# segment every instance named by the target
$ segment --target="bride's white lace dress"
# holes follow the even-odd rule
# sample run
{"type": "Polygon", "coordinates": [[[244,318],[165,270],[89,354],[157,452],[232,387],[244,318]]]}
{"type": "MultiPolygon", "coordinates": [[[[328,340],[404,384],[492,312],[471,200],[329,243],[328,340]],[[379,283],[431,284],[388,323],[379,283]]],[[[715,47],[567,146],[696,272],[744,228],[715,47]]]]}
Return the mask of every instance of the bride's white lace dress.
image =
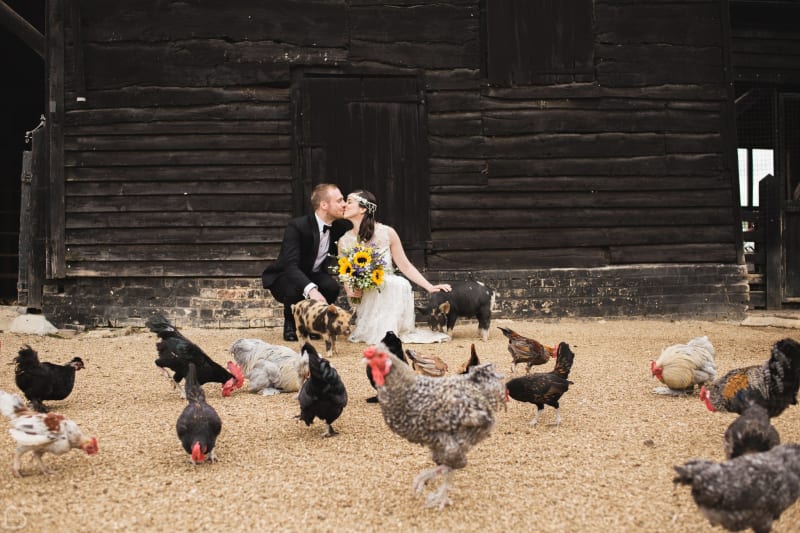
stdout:
{"type": "MultiPolygon", "coordinates": [[[[448,335],[428,329],[416,329],[415,322],[414,300],[410,282],[405,278],[390,272],[394,271],[393,266],[387,269],[383,285],[379,291],[375,289],[364,291],[360,302],[357,306],[357,313],[355,329],[348,339],[352,342],[363,342],[375,345],[384,337],[387,331],[394,331],[400,338],[403,343],[435,343],[451,340],[448,335]]],[[[383,254],[387,265],[393,265],[390,248],[390,241],[388,227],[377,222],[372,241],[383,254]]],[[[356,244],[356,236],[351,230],[339,239],[340,250],[351,248],[356,244]]]]}

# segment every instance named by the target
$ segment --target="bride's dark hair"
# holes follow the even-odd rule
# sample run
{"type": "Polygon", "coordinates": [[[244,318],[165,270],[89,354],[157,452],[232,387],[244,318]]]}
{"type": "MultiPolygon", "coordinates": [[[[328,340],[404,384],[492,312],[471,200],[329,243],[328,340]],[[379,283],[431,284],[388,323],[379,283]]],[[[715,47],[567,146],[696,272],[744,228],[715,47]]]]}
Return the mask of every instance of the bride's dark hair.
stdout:
{"type": "Polygon", "coordinates": [[[367,202],[359,201],[359,206],[366,208],[358,233],[358,237],[360,241],[365,242],[369,241],[374,234],[376,220],[375,215],[377,208],[376,196],[367,190],[360,189],[352,192],[351,194],[358,196],[367,202]]]}

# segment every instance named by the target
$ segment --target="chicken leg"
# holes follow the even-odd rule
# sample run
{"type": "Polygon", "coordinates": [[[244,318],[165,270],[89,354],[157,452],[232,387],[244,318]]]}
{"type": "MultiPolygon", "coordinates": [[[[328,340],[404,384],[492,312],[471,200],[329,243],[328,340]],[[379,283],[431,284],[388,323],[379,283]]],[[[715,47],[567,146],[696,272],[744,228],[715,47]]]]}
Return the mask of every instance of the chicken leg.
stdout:
{"type": "Polygon", "coordinates": [[[413,490],[418,494],[422,492],[427,482],[431,479],[441,475],[443,476],[443,481],[439,488],[426,497],[426,506],[430,508],[435,507],[441,510],[447,505],[453,502],[448,496],[452,474],[452,469],[445,465],[440,465],[430,469],[426,469],[418,474],[413,483],[413,490]]]}

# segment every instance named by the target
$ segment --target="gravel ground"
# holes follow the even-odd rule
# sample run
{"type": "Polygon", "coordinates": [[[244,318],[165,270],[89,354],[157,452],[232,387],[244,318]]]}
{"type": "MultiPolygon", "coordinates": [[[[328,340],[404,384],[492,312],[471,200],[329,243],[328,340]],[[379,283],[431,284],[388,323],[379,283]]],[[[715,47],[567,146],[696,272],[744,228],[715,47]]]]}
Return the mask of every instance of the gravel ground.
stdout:
{"type": "MultiPolygon", "coordinates": [[[[77,450],[60,457],[45,455],[45,462],[56,471],[52,476],[31,475],[16,480],[8,467],[0,469],[0,529],[31,531],[190,531],[220,529],[232,531],[525,531],[552,532],[629,531],[690,532],[715,531],[698,512],[686,487],[672,486],[673,466],[695,457],[723,460],[723,432],[736,415],[709,413],[696,396],[674,398],[655,395],[656,380],[649,375],[649,363],[665,346],[707,334],[716,348],[719,372],[764,361],[773,342],[785,337],[800,338],[799,330],[779,327],[746,327],[730,322],[623,320],[565,320],[546,322],[496,320],[488,342],[479,342],[474,323],[457,326],[452,343],[417,347],[421,353],[436,353],[454,368],[467,357],[473,341],[483,362],[493,362],[508,376],[510,359],[505,339],[494,326],[504,325],[548,344],[567,341],[577,355],[570,379],[575,383],[562,400],[562,425],[553,427],[554,411],[548,407],[536,428],[529,426],[534,407],[514,402],[498,414],[494,434],[469,452],[469,465],[454,476],[453,505],[440,512],[423,508],[421,498],[411,493],[412,477],[432,464],[427,449],[410,443],[388,431],[377,405],[363,401],[372,394],[360,359],[364,346],[342,342],[332,361],[348,387],[350,403],[337,423],[338,437],[322,439],[324,425],[318,421],[309,428],[293,418],[300,411],[292,394],[264,397],[241,390],[224,399],[217,384],[206,385],[207,398],[224,420],[215,464],[191,466],[175,434],[175,422],[185,403],[154,366],[156,337],[145,330],[93,330],[67,339],[2,333],[0,388],[16,392],[11,361],[22,344],[31,344],[45,361],[64,363],[77,354],[86,364],[69,399],[49,405],[80,424],[85,431],[98,437],[100,453],[90,457],[77,450]]],[[[227,348],[239,337],[254,337],[278,343],[280,330],[208,330],[187,328],[182,331],[221,364],[228,360],[227,348]]],[[[800,408],[792,407],[773,422],[784,442],[800,442],[800,408]]],[[[794,504],[775,525],[774,532],[798,531],[800,505],[794,504]]],[[[0,437],[0,461],[10,464],[14,448],[10,436],[4,431],[0,437]]]]}

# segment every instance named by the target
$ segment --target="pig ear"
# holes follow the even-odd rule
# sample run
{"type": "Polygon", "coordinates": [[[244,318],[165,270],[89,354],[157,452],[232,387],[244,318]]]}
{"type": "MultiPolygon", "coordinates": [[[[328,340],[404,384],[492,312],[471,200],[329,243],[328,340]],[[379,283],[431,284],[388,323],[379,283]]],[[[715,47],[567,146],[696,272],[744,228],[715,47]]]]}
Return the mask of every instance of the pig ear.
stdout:
{"type": "Polygon", "coordinates": [[[450,303],[451,302],[447,301],[442,303],[439,307],[440,311],[444,314],[446,314],[450,312],[450,303]]]}

